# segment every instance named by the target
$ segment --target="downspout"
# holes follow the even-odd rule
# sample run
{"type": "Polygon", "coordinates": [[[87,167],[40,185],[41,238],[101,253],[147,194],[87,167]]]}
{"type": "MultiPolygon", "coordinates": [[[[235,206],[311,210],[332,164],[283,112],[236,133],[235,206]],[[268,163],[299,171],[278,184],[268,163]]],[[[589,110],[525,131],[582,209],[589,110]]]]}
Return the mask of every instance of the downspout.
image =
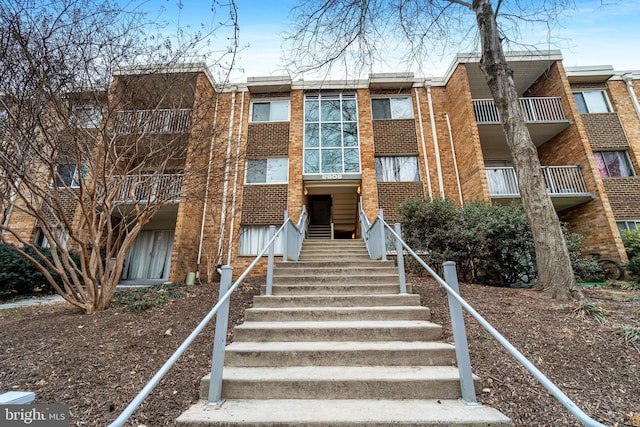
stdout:
{"type": "Polygon", "coordinates": [[[429,112],[431,124],[434,145],[436,162],[437,173],[439,182],[440,195],[443,200],[445,197],[443,179],[441,163],[439,147],[438,142],[437,131],[436,127],[431,94],[431,85],[425,80],[425,86],[427,89],[429,112]]]}
{"type": "Polygon", "coordinates": [[[463,196],[462,194],[461,185],[458,166],[457,164],[457,160],[452,133],[452,129],[450,119],[447,112],[446,118],[449,135],[454,165],[454,169],[457,183],[459,196],[460,206],[464,206],[463,196]]]}
{"type": "MultiPolygon", "coordinates": [[[[209,153],[205,186],[205,190],[203,207],[201,224],[199,238],[196,271],[196,279],[199,279],[200,275],[200,268],[203,246],[205,222],[209,196],[210,179],[212,167],[213,154],[213,150],[216,134],[217,117],[219,100],[219,95],[218,95],[215,102],[213,124],[213,133],[210,140],[209,153]]],[[[211,281],[211,278],[207,279],[211,281]]]]}
{"type": "Polygon", "coordinates": [[[234,227],[236,206],[239,162],[241,147],[243,123],[244,106],[245,98],[245,91],[242,91],[238,133],[237,144],[235,156],[235,165],[234,180],[232,196],[231,221],[229,235],[227,261],[227,265],[231,265],[232,251],[232,246],[234,235],[234,227]]]}
{"type": "Polygon", "coordinates": [[[632,77],[633,77],[632,73],[625,73],[622,77],[622,78],[626,83],[627,88],[636,112],[639,118],[640,118],[640,104],[634,90],[632,82],[632,77]]]}
{"type": "Polygon", "coordinates": [[[427,154],[424,132],[419,94],[418,88],[415,88],[416,101],[418,113],[419,125],[421,143],[423,154],[423,158],[425,166],[429,198],[431,200],[433,200],[432,188],[431,187],[430,171],[427,154]]]}
{"type": "Polygon", "coordinates": [[[232,141],[233,125],[235,113],[235,104],[236,100],[237,86],[232,86],[232,96],[231,109],[227,142],[227,146],[224,177],[222,202],[220,224],[220,232],[218,246],[218,253],[217,264],[222,264],[223,250],[225,227],[228,190],[229,184],[230,160],[232,145],[232,141]]]}

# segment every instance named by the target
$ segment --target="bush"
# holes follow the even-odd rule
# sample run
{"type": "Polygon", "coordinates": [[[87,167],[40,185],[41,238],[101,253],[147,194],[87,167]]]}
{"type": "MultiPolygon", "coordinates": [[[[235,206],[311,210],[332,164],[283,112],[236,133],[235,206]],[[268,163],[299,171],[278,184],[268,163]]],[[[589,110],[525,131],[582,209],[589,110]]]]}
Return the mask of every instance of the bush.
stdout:
{"type": "Polygon", "coordinates": [[[640,278],[640,254],[633,257],[626,263],[625,268],[634,278],[640,278]]]}
{"type": "MultiPolygon", "coordinates": [[[[11,247],[4,245],[0,245],[0,293],[5,294],[22,295],[36,292],[46,294],[54,293],[54,289],[45,277],[46,276],[31,263],[16,252],[11,247]]],[[[51,253],[49,249],[40,249],[39,251],[51,261],[51,253]]],[[[25,252],[37,258],[36,252],[30,248],[25,248],[25,252]]],[[[56,279],[57,283],[62,287],[62,281],[56,273],[51,272],[56,279]]],[[[73,255],[72,256],[79,263],[77,256],[73,255]]]]}
{"type": "Polygon", "coordinates": [[[640,230],[622,230],[621,233],[625,248],[630,259],[640,255],[640,230]]]}
{"type": "MultiPolygon", "coordinates": [[[[535,280],[537,276],[535,261],[535,250],[531,230],[522,206],[518,204],[503,206],[480,202],[469,203],[458,210],[451,200],[442,200],[410,199],[398,208],[405,240],[414,250],[422,251],[424,260],[438,271],[442,262],[449,260],[456,262],[462,280],[497,286],[506,286],[535,280]]],[[[574,233],[568,233],[564,230],[575,274],[579,277],[587,277],[600,269],[594,260],[580,258],[583,237],[574,233]]]]}

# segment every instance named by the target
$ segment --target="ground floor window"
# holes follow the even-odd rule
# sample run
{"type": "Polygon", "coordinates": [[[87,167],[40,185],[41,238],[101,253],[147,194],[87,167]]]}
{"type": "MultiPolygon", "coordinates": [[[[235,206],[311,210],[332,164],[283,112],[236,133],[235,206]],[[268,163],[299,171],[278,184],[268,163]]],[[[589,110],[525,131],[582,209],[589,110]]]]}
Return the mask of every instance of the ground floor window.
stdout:
{"type": "MultiPolygon", "coordinates": [[[[269,225],[257,225],[253,226],[241,226],[239,255],[257,255],[265,246],[269,241],[269,225]]],[[[283,241],[281,233],[276,239],[274,249],[276,255],[283,255],[283,241]]]]}
{"type": "Polygon", "coordinates": [[[393,157],[375,157],[376,169],[376,179],[380,182],[397,182],[418,181],[420,180],[418,164],[418,160],[416,156],[397,156],[393,157]]]}
{"type": "MultiPolygon", "coordinates": [[[[53,242],[49,241],[40,227],[36,228],[35,245],[41,248],[47,249],[51,248],[53,242]]],[[[57,230],[57,237],[59,241],[62,248],[66,248],[69,236],[69,232],[65,229],[61,228],[57,230]]]]}
{"type": "Polygon", "coordinates": [[[167,280],[169,276],[169,270],[172,252],[175,230],[144,230],[139,233],[131,247],[126,254],[121,279],[124,280],[167,280]]]}
{"type": "Polygon", "coordinates": [[[616,221],[619,230],[621,231],[625,230],[634,231],[640,229],[640,219],[636,220],[620,220],[616,221]]]}

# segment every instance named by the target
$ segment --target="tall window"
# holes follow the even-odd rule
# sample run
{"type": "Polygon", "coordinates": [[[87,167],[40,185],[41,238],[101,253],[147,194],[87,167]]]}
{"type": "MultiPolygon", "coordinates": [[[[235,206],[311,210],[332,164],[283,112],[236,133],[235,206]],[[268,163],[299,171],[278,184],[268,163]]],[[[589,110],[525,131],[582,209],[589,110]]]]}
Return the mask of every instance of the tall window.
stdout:
{"type": "Polygon", "coordinates": [[[413,118],[412,102],[410,97],[395,97],[393,98],[376,98],[372,99],[372,109],[373,119],[402,119],[413,118]]]}
{"type": "Polygon", "coordinates": [[[247,160],[246,173],[246,178],[245,182],[248,184],[267,184],[288,183],[288,158],[269,158],[267,159],[255,159],[247,160]]]}
{"type": "Polygon", "coordinates": [[[606,113],[612,111],[605,91],[601,90],[595,90],[591,91],[572,92],[580,114],[595,113],[606,113]]]}
{"type": "Polygon", "coordinates": [[[420,181],[417,156],[406,156],[404,157],[375,157],[376,171],[376,179],[380,182],[395,182],[420,181]]]}
{"type": "Polygon", "coordinates": [[[627,153],[626,151],[601,151],[599,152],[594,152],[595,160],[601,177],[619,177],[634,176],[634,172],[627,153]]]}
{"type": "Polygon", "coordinates": [[[279,101],[252,102],[252,109],[251,118],[252,122],[266,122],[285,121],[289,121],[289,100],[283,100],[279,101]]]}
{"type": "Polygon", "coordinates": [[[86,169],[85,165],[79,168],[77,164],[58,164],[56,168],[56,175],[55,179],[56,185],[59,188],[71,187],[72,188],[79,187],[81,181],[86,173],[86,169]]]}
{"type": "Polygon", "coordinates": [[[360,173],[360,165],[359,143],[357,121],[357,106],[354,92],[332,94],[306,94],[305,99],[304,169],[303,173],[307,174],[330,173],[360,173]]]}
{"type": "MultiPolygon", "coordinates": [[[[240,237],[239,255],[257,255],[266,245],[269,241],[269,225],[258,225],[254,226],[241,226],[240,237]]],[[[274,243],[274,253],[280,255],[283,253],[283,244],[282,233],[276,239],[274,243]]]]}

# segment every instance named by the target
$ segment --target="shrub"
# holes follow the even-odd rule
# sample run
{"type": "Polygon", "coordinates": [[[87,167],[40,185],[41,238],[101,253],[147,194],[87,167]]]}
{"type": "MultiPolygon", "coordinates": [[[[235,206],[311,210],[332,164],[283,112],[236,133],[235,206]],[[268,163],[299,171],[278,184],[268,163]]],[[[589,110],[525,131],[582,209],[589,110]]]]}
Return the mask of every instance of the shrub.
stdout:
{"type": "MultiPolygon", "coordinates": [[[[22,295],[36,292],[43,293],[54,293],[54,289],[47,280],[44,274],[26,259],[13,250],[10,246],[0,245],[0,293],[22,295]]],[[[52,261],[51,251],[43,248],[38,251],[52,261]]],[[[62,282],[57,273],[50,271],[58,284],[62,287],[62,282]]],[[[30,248],[25,248],[26,253],[37,258],[36,252],[30,248]]],[[[71,255],[78,264],[80,259],[75,255],[71,255]]]]}
{"type": "Polygon", "coordinates": [[[640,256],[640,230],[622,230],[621,233],[623,240],[625,248],[630,259],[636,256],[640,256]]]}
{"type": "Polygon", "coordinates": [[[170,301],[182,298],[186,296],[188,292],[182,283],[169,283],[146,287],[126,289],[116,292],[112,300],[112,304],[116,306],[123,306],[125,311],[129,311],[138,312],[163,305],[170,301]]]}
{"type": "Polygon", "coordinates": [[[625,268],[630,274],[636,278],[640,278],[640,254],[633,257],[625,264],[625,268]]]}

